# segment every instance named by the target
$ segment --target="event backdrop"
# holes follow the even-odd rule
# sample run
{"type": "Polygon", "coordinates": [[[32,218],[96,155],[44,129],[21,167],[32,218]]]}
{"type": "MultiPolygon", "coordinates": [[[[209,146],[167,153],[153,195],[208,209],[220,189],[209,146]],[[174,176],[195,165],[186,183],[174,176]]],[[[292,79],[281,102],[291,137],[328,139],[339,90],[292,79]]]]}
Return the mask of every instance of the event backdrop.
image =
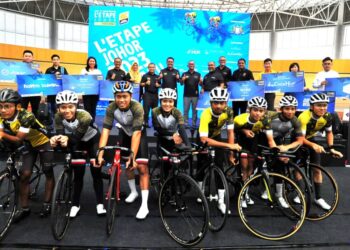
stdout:
{"type": "MultiPolygon", "coordinates": [[[[204,76],[207,72],[207,62],[213,60],[217,65],[219,56],[226,56],[228,65],[232,70],[237,68],[237,60],[242,57],[248,61],[249,54],[250,14],[214,12],[194,10],[188,10],[157,8],[119,7],[89,6],[89,44],[88,55],[96,57],[100,69],[105,77],[108,69],[114,67],[113,60],[117,57],[122,58],[123,62],[122,68],[127,72],[134,61],[139,63],[141,72],[146,74],[148,63],[155,62],[158,74],[160,69],[166,68],[166,58],[170,56],[175,58],[175,68],[179,70],[181,74],[187,70],[187,63],[190,59],[195,61],[197,70],[204,76]]],[[[183,88],[179,87],[179,96],[182,97],[183,88]]],[[[182,98],[178,105],[182,111],[182,98]]]]}

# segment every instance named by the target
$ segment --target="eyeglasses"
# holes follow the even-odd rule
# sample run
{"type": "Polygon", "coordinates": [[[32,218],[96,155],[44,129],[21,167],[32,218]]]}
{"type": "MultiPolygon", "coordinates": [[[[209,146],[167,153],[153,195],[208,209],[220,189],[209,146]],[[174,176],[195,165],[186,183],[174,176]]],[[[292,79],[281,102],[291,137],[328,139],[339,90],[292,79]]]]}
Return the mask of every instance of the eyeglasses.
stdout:
{"type": "Polygon", "coordinates": [[[6,104],[4,105],[0,104],[0,110],[1,110],[5,109],[3,110],[8,111],[10,109],[15,107],[15,105],[10,104],[6,104]]]}

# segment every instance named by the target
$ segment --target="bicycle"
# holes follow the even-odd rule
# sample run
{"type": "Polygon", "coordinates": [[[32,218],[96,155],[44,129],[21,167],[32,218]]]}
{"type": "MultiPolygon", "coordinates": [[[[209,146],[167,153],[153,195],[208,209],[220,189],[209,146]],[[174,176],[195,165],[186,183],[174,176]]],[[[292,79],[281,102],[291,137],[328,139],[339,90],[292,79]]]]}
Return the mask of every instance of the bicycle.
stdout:
{"type": "Polygon", "coordinates": [[[304,196],[298,185],[294,183],[291,179],[278,173],[270,172],[268,164],[271,163],[271,158],[276,159],[280,157],[284,157],[291,158],[295,157],[294,155],[257,145],[263,149],[259,155],[252,155],[248,157],[254,157],[257,161],[255,171],[245,182],[238,196],[238,210],[240,218],[243,223],[249,231],[258,237],[268,240],[281,240],[289,237],[296,233],[302,226],[306,215],[306,204],[304,196]],[[296,197],[300,198],[300,204],[293,204],[292,207],[289,201],[296,197]],[[281,197],[287,202],[287,206],[282,206],[281,197]],[[278,186],[283,189],[279,198],[278,194],[278,186]],[[262,194],[265,189],[267,193],[267,199],[264,198],[262,194]]]}
{"type": "Polygon", "coordinates": [[[99,148],[97,153],[97,157],[101,151],[111,150],[115,150],[113,161],[113,164],[106,164],[109,168],[108,171],[109,177],[110,175],[108,189],[106,195],[107,204],[106,221],[106,230],[108,237],[112,234],[114,226],[115,220],[115,216],[117,208],[117,205],[120,200],[120,176],[122,171],[121,164],[121,152],[125,152],[129,155],[130,163],[129,167],[132,167],[133,159],[133,153],[131,149],[125,147],[115,146],[107,146],[99,148]]]}
{"type": "MultiPolygon", "coordinates": [[[[285,174],[294,180],[302,181],[304,189],[308,192],[307,201],[308,208],[306,216],[306,219],[313,221],[322,220],[330,216],[335,210],[338,204],[339,198],[339,191],[337,183],[332,174],[323,167],[319,165],[310,162],[310,153],[308,149],[302,146],[301,151],[301,155],[304,156],[299,158],[295,163],[291,162],[288,166],[285,174]],[[315,170],[320,171],[322,176],[322,197],[330,206],[330,210],[325,210],[318,206],[313,202],[315,199],[315,184],[313,176],[315,170]],[[301,175],[301,179],[297,180],[294,169],[298,168],[297,172],[301,175]]],[[[330,155],[331,153],[327,148],[326,154],[330,155]]],[[[343,147],[343,145],[334,145],[334,147],[343,147]]]]}
{"type": "MultiPolygon", "coordinates": [[[[160,190],[167,177],[165,172],[164,171],[164,164],[165,162],[169,162],[169,158],[168,156],[164,156],[163,152],[160,147],[161,136],[156,131],[154,134],[157,138],[157,144],[156,149],[154,152],[150,153],[149,160],[150,158],[150,165],[149,169],[150,181],[151,191],[152,189],[154,193],[157,198],[159,197],[160,190]],[[152,156],[155,156],[155,161],[151,161],[154,157],[152,156]]],[[[192,157],[188,156],[186,159],[181,162],[181,168],[183,169],[187,169],[192,177],[192,157]]]]}
{"type": "Polygon", "coordinates": [[[163,153],[167,156],[171,166],[170,172],[168,177],[163,184],[160,191],[159,200],[159,209],[162,222],[168,234],[178,243],[183,246],[193,246],[199,243],[204,237],[208,229],[209,213],[209,208],[203,193],[194,179],[186,173],[186,169],[183,169],[181,162],[187,158],[199,153],[198,151],[186,148],[177,148],[174,152],[170,152],[164,148],[160,147],[163,153]],[[200,203],[197,202],[198,197],[202,202],[200,203]]]}
{"type": "Polygon", "coordinates": [[[6,166],[0,173],[0,240],[2,240],[8,231],[11,225],[13,217],[17,208],[19,191],[18,189],[20,176],[18,167],[16,163],[18,155],[25,149],[25,146],[22,146],[9,153],[6,162],[6,166]]]}
{"type": "MultiPolygon", "coordinates": [[[[203,192],[208,204],[210,213],[209,222],[209,229],[214,232],[218,232],[225,226],[226,220],[228,216],[229,206],[229,190],[227,181],[225,176],[222,170],[216,165],[215,160],[215,148],[204,145],[202,150],[201,150],[200,154],[208,154],[210,163],[208,167],[206,166],[198,169],[195,175],[196,177],[200,173],[205,172],[203,183],[203,192]],[[225,211],[223,214],[219,207],[222,202],[225,206],[225,211]]],[[[217,149],[224,150],[222,148],[217,149]]]]}
{"type": "Polygon", "coordinates": [[[74,177],[73,167],[83,165],[87,166],[91,163],[88,158],[88,151],[74,151],[74,155],[79,154],[86,158],[82,159],[73,159],[73,153],[65,150],[47,150],[44,152],[54,152],[65,153],[65,157],[63,169],[59,176],[57,181],[55,185],[51,203],[51,230],[53,235],[56,240],[61,240],[64,236],[67,231],[69,225],[70,219],[70,211],[72,206],[74,177]]]}

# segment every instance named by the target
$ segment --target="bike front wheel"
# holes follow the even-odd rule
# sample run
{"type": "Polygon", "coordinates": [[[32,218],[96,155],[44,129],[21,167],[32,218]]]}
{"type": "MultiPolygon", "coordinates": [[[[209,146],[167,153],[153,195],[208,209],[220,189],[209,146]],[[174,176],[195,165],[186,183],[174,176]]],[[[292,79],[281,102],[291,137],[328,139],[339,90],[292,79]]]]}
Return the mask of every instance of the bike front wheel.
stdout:
{"type": "Polygon", "coordinates": [[[115,216],[117,208],[117,204],[116,183],[117,179],[116,172],[117,169],[113,167],[111,174],[110,179],[107,196],[107,202],[106,221],[106,227],[107,235],[109,236],[112,234],[114,226],[115,220],[115,216]]]}
{"type": "Polygon", "coordinates": [[[303,223],[306,215],[306,204],[303,194],[297,185],[287,177],[276,173],[268,173],[268,179],[261,174],[254,176],[246,182],[239,193],[238,202],[238,210],[241,220],[248,230],[255,235],[261,238],[269,240],[281,240],[289,237],[296,233],[299,230],[303,223]],[[297,197],[301,200],[299,205],[294,204],[293,207],[288,203],[289,199],[285,199],[286,196],[291,197],[297,197]],[[276,187],[282,184],[283,190],[276,187]],[[267,193],[267,197],[263,194],[266,189],[267,193]]]}
{"type": "Polygon", "coordinates": [[[52,200],[51,211],[51,227],[53,235],[56,240],[61,240],[64,236],[68,228],[70,220],[70,212],[72,205],[73,181],[73,171],[70,169],[64,169],[60,175],[54,189],[52,200]]]}
{"type": "Polygon", "coordinates": [[[17,205],[17,188],[16,181],[11,180],[11,176],[9,171],[6,170],[0,173],[0,240],[2,240],[8,231],[10,227],[17,205]]]}
{"type": "Polygon", "coordinates": [[[168,179],[167,179],[161,189],[159,199],[159,209],[161,218],[165,228],[170,236],[177,242],[183,246],[193,246],[199,243],[204,237],[208,229],[209,209],[205,197],[196,182],[189,176],[181,173],[180,173],[168,179]],[[198,203],[197,199],[202,200],[198,203]]]}
{"type": "Polygon", "coordinates": [[[227,182],[225,176],[221,170],[217,167],[213,167],[212,169],[207,172],[204,178],[203,182],[204,194],[206,198],[209,208],[209,229],[214,232],[220,231],[224,226],[228,215],[229,205],[229,191],[227,182]]]}

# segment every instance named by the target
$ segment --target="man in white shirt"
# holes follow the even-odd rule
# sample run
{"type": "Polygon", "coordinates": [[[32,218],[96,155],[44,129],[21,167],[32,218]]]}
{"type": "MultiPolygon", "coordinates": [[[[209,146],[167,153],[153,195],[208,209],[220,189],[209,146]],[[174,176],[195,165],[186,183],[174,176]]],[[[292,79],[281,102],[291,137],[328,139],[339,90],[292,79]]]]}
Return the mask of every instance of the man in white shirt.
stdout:
{"type": "Polygon", "coordinates": [[[339,77],[339,73],[333,70],[332,71],[333,61],[330,57],[327,57],[322,60],[322,65],[324,70],[318,73],[317,74],[315,79],[313,83],[313,88],[317,89],[318,90],[325,90],[325,86],[327,83],[326,78],[335,78],[339,77]]]}

